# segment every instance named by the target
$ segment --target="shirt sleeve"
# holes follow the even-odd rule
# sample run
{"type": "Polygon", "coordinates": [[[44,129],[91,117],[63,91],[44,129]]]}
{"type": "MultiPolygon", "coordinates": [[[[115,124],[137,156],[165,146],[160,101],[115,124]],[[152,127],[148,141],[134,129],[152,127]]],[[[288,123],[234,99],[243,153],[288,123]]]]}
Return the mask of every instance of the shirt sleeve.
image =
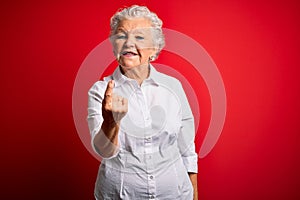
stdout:
{"type": "MultiPolygon", "coordinates": [[[[110,141],[100,129],[103,122],[102,111],[102,103],[104,94],[107,84],[107,82],[101,81],[97,81],[91,88],[88,93],[88,117],[87,115],[88,126],[90,131],[91,137],[91,143],[93,150],[103,158],[108,159],[116,156],[118,152],[118,150],[114,150],[115,154],[109,157],[104,157],[105,153],[100,151],[101,150],[97,149],[94,143],[94,139],[97,134],[101,134],[100,137],[101,137],[100,142],[104,144],[110,143],[110,141]]],[[[112,145],[108,148],[116,148],[116,146],[112,145]]]]}
{"type": "Polygon", "coordinates": [[[195,151],[195,142],[194,144],[195,136],[195,130],[194,119],[188,100],[180,82],[178,80],[178,86],[177,93],[181,102],[182,116],[182,123],[180,131],[178,137],[178,145],[183,161],[184,164],[186,168],[187,172],[196,173],[198,172],[198,157],[195,151]]]}

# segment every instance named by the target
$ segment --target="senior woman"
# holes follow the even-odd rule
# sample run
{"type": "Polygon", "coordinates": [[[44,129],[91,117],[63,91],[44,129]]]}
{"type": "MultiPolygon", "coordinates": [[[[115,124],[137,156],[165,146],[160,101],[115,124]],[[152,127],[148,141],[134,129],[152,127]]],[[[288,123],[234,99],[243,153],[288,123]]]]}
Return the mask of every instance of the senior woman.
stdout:
{"type": "Polygon", "coordinates": [[[119,11],[111,19],[111,30],[110,39],[113,46],[113,51],[119,64],[111,76],[105,77],[103,81],[96,82],[89,91],[88,114],[88,123],[92,138],[92,145],[94,149],[102,158],[95,186],[95,198],[99,200],[106,199],[180,199],[184,200],[197,199],[197,156],[195,152],[194,135],[194,122],[192,113],[185,94],[179,81],[167,75],[158,72],[150,63],[155,60],[164,46],[164,36],[162,32],[162,22],[155,13],[151,12],[147,7],[135,5],[119,11]]]}

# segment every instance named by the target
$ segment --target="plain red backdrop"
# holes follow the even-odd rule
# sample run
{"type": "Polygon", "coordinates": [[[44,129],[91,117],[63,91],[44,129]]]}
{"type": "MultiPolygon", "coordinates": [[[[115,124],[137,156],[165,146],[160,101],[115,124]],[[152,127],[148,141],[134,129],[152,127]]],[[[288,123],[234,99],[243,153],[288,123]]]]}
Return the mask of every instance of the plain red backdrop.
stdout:
{"type": "MultiPolygon", "coordinates": [[[[173,1],[123,1],[119,0],[109,1],[84,0],[70,1],[13,1],[1,2],[0,13],[1,36],[0,73],[1,108],[1,199],[93,199],[93,190],[99,162],[90,155],[81,142],[76,131],[72,115],[72,89],[77,72],[82,62],[89,52],[109,35],[109,20],[118,8],[128,5],[137,4],[146,5],[164,21],[164,27],[179,31],[193,38],[205,48],[217,64],[225,85],[227,98],[227,113],[225,125],[219,141],[210,154],[199,161],[199,199],[208,200],[228,199],[232,200],[249,199],[300,199],[299,185],[300,175],[300,157],[299,94],[300,90],[299,77],[300,28],[299,3],[291,0],[271,1],[240,1],[236,0],[224,1],[189,1],[185,0],[173,1]]],[[[198,79],[201,113],[201,121],[196,143],[199,150],[210,116],[209,97],[201,77],[192,77],[193,72],[186,61],[167,52],[162,52],[158,62],[171,65],[177,63],[176,67],[194,84],[198,79]]]]}

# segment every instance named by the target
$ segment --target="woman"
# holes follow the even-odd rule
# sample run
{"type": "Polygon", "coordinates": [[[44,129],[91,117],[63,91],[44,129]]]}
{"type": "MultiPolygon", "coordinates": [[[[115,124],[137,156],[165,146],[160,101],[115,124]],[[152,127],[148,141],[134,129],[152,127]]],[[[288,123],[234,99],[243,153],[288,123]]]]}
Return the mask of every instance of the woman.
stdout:
{"type": "Polygon", "coordinates": [[[155,13],[149,11],[147,7],[135,5],[117,12],[111,19],[111,32],[110,39],[113,46],[113,51],[119,65],[111,76],[105,77],[103,81],[96,82],[89,91],[88,122],[92,138],[92,145],[95,151],[103,158],[99,170],[95,188],[95,199],[101,199],[197,199],[197,156],[194,143],[194,125],[193,116],[184,92],[179,81],[167,75],[157,72],[150,62],[154,61],[164,46],[164,37],[162,31],[162,22],[155,13]]]}

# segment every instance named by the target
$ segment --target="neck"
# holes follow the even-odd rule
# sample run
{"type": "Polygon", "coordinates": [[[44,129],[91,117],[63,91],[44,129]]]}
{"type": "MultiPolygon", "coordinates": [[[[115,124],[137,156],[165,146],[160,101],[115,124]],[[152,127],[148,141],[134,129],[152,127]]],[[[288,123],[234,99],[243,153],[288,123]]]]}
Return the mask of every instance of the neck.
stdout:
{"type": "Polygon", "coordinates": [[[140,86],[144,80],[148,78],[150,70],[149,64],[144,64],[146,65],[141,65],[133,68],[131,69],[127,69],[121,66],[120,68],[122,73],[122,74],[131,79],[133,79],[137,81],[140,86]]]}

